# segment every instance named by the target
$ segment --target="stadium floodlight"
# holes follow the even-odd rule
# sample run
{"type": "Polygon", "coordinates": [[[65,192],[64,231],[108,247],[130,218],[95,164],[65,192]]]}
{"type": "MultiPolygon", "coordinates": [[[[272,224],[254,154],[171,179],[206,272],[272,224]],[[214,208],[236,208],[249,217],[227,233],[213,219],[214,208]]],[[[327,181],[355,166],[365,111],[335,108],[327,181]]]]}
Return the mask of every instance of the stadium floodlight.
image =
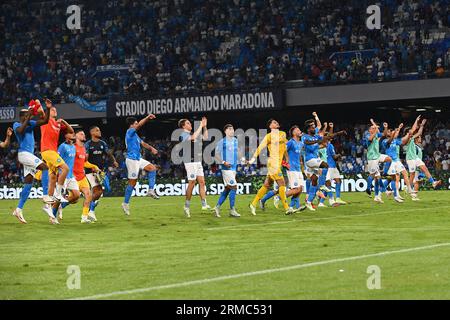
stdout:
{"type": "Polygon", "coordinates": [[[419,112],[424,112],[427,110],[423,108],[417,108],[416,111],[419,112]]]}
{"type": "Polygon", "coordinates": [[[441,109],[436,109],[435,111],[436,113],[440,113],[441,111],[441,109]]]}

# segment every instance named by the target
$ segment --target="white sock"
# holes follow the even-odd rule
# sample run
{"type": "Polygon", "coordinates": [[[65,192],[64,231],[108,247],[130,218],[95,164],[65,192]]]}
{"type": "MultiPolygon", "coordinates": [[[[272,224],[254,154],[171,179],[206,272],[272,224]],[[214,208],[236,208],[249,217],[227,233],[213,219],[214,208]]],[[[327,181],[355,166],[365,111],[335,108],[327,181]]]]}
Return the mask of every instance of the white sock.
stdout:
{"type": "Polygon", "coordinates": [[[54,196],[59,198],[60,196],[61,198],[62,185],[57,184],[55,188],[55,191],[54,196]]]}

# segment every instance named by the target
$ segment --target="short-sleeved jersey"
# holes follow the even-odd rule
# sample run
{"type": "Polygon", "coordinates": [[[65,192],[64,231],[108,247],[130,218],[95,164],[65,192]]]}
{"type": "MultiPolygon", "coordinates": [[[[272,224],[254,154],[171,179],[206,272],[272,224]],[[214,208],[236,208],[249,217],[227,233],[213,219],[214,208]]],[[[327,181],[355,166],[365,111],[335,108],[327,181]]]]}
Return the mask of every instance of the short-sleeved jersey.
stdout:
{"type": "Polygon", "coordinates": [[[57,122],[54,118],[50,118],[48,124],[44,125],[41,126],[41,144],[40,148],[41,152],[49,150],[57,151],[58,147],[59,136],[61,128],[61,124],[57,122]]]}
{"type": "Polygon", "coordinates": [[[302,155],[302,151],[304,146],[303,142],[301,140],[297,141],[295,139],[291,139],[287,142],[287,146],[286,144],[289,160],[290,171],[300,172],[301,170],[301,163],[300,159],[302,155]]]}
{"type": "Polygon", "coordinates": [[[334,146],[332,143],[328,142],[326,150],[327,150],[327,163],[330,169],[331,168],[337,168],[336,163],[334,159],[334,157],[336,154],[334,146]]]}
{"type": "Polygon", "coordinates": [[[140,160],[141,156],[141,144],[142,140],[141,139],[138,135],[136,129],[132,128],[129,128],[126,133],[125,141],[127,149],[127,158],[129,159],[136,160],[140,160]]]}
{"type": "Polygon", "coordinates": [[[35,127],[37,122],[34,120],[29,120],[29,122],[23,133],[21,134],[18,133],[17,130],[21,125],[20,121],[13,124],[13,128],[19,147],[18,151],[21,152],[28,152],[33,154],[35,149],[35,145],[34,130],[35,127]]]}
{"type": "Polygon", "coordinates": [[[388,139],[383,140],[382,144],[383,144],[386,151],[386,153],[390,158],[391,156],[392,161],[399,161],[399,151],[401,143],[402,138],[396,138],[390,143],[388,143],[388,139]]]}
{"type": "Polygon", "coordinates": [[[87,153],[85,148],[84,145],[82,146],[75,144],[76,153],[75,158],[73,170],[73,173],[77,181],[78,181],[82,180],[85,176],[84,166],[87,158],[87,153]]]}
{"type": "Polygon", "coordinates": [[[312,136],[308,134],[304,134],[302,137],[302,140],[305,145],[304,147],[305,149],[305,162],[310,161],[308,160],[314,159],[319,157],[318,152],[319,148],[319,144],[317,143],[309,145],[304,142],[309,141],[319,141],[319,142],[323,140],[323,137],[317,134],[313,136],[312,136]]]}
{"type": "Polygon", "coordinates": [[[236,171],[238,163],[238,141],[236,137],[229,138],[227,137],[220,140],[217,144],[215,150],[216,154],[224,161],[225,161],[231,165],[230,169],[223,165],[220,166],[222,170],[231,170],[236,171]]]}
{"type": "Polygon", "coordinates": [[[378,160],[380,157],[380,150],[379,145],[380,139],[383,135],[381,133],[377,133],[374,137],[372,141],[368,141],[371,135],[367,130],[364,134],[364,144],[366,145],[367,149],[367,160],[378,160]]]}
{"type": "Polygon", "coordinates": [[[76,150],[75,145],[66,143],[62,143],[58,148],[58,152],[61,157],[67,165],[69,167],[69,171],[67,175],[67,179],[70,179],[74,177],[73,172],[74,165],[76,153],[76,150]]]}
{"type": "MultiPolygon", "coordinates": [[[[88,161],[93,164],[100,168],[102,170],[104,170],[106,166],[105,156],[107,155],[109,150],[108,146],[106,142],[102,140],[96,141],[95,141],[90,140],[85,143],[85,148],[88,155],[88,161]]],[[[86,173],[90,173],[93,171],[90,169],[85,169],[86,173]]]]}

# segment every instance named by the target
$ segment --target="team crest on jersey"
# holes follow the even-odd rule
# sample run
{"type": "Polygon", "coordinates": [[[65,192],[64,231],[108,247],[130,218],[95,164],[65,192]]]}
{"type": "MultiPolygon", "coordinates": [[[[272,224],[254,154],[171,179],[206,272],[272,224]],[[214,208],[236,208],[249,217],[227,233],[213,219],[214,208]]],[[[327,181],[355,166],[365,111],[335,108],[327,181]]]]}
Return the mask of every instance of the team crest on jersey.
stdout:
{"type": "Polygon", "coordinates": [[[297,181],[296,183],[295,181],[294,186],[297,187],[298,185],[297,181]]]}
{"type": "Polygon", "coordinates": [[[133,172],[132,177],[136,177],[136,173],[134,173],[133,172]]]}
{"type": "Polygon", "coordinates": [[[35,159],[35,163],[39,163],[40,160],[39,159],[35,159]]]}
{"type": "Polygon", "coordinates": [[[235,183],[234,180],[230,180],[230,184],[234,184],[235,183]]]}
{"type": "Polygon", "coordinates": [[[193,178],[196,176],[193,174],[191,174],[190,177],[193,178]]]}
{"type": "Polygon", "coordinates": [[[61,161],[61,159],[59,157],[57,160],[57,163],[60,163],[61,161]]]}

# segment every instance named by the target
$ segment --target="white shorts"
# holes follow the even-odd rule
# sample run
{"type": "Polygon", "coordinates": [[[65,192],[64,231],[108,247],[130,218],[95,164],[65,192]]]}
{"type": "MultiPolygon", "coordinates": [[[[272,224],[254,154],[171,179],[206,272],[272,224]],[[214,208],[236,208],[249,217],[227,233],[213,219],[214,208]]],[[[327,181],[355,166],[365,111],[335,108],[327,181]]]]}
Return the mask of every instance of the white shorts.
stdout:
{"type": "Polygon", "coordinates": [[[403,171],[405,170],[405,168],[401,162],[402,161],[395,161],[393,162],[392,162],[388,171],[388,175],[392,175],[399,174],[403,171]]]}
{"type": "Polygon", "coordinates": [[[142,158],[139,160],[135,160],[127,158],[126,161],[126,165],[128,173],[128,179],[138,179],[140,170],[144,169],[147,165],[151,164],[150,162],[142,158]]]}
{"type": "Polygon", "coordinates": [[[227,186],[235,186],[237,185],[236,176],[236,172],[232,170],[224,170],[220,171],[222,172],[223,181],[226,187],[227,186]]]}
{"type": "Polygon", "coordinates": [[[413,160],[407,160],[407,162],[408,168],[410,173],[416,172],[418,170],[420,166],[425,165],[423,161],[420,159],[415,159],[413,160]]]}
{"type": "Polygon", "coordinates": [[[324,162],[319,158],[315,158],[311,159],[306,162],[306,166],[312,169],[316,169],[320,168],[320,165],[324,162]]]}
{"type": "Polygon", "coordinates": [[[89,183],[91,187],[92,188],[93,188],[100,185],[97,180],[95,175],[93,174],[95,173],[89,173],[85,175],[87,176],[86,177],[89,182],[89,183]]]}
{"type": "Polygon", "coordinates": [[[320,174],[319,169],[314,169],[307,166],[306,166],[304,171],[307,178],[309,178],[313,175],[316,174],[314,175],[318,175],[320,174]]]}
{"type": "Polygon", "coordinates": [[[337,179],[341,178],[340,177],[340,173],[338,169],[336,168],[328,168],[326,179],[326,181],[337,179]]]}
{"type": "Polygon", "coordinates": [[[79,190],[79,188],[77,180],[74,178],[68,178],[67,180],[66,178],[64,185],[64,189],[69,190],[79,190]]]}
{"type": "Polygon", "coordinates": [[[289,188],[293,189],[296,188],[302,187],[304,183],[304,180],[302,172],[298,171],[287,171],[287,175],[289,183],[289,188]]]}
{"type": "Polygon", "coordinates": [[[376,176],[380,176],[379,165],[379,164],[384,162],[388,156],[384,154],[380,154],[379,158],[376,160],[368,160],[368,168],[369,174],[373,174],[376,176]]]}
{"type": "Polygon", "coordinates": [[[18,153],[18,160],[23,166],[24,170],[24,177],[30,175],[34,177],[37,171],[37,167],[39,167],[43,162],[43,161],[30,152],[23,151],[18,153]]]}
{"type": "Polygon", "coordinates": [[[189,181],[196,180],[197,177],[203,177],[204,175],[203,168],[201,162],[192,162],[188,163],[184,163],[187,174],[187,178],[189,181]]]}

